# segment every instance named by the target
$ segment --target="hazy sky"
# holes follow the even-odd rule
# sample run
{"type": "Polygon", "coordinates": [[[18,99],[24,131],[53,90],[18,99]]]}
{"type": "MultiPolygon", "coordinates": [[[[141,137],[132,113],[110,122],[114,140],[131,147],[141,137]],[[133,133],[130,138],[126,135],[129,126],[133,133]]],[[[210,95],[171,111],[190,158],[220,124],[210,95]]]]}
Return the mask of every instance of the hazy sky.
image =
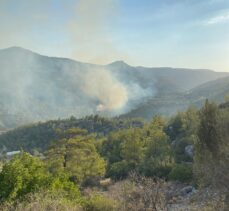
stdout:
{"type": "Polygon", "coordinates": [[[0,0],[0,48],[4,48],[12,46],[19,46],[30,49],[39,53],[51,56],[69,57],[81,61],[106,64],[115,60],[124,60],[128,63],[133,65],[152,66],[164,66],[214,69],[218,71],[229,71],[229,0],[0,0]]]}

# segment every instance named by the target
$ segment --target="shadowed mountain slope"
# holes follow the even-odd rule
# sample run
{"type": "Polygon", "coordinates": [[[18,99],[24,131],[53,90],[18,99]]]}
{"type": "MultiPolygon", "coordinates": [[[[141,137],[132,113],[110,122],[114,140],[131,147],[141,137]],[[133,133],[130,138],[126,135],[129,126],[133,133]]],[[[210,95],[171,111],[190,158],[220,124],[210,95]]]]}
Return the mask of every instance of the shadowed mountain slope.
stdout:
{"type": "MultiPolygon", "coordinates": [[[[173,93],[182,93],[206,82],[220,78],[228,75],[228,73],[221,73],[208,70],[197,70],[165,67],[159,68],[134,67],[129,65],[122,61],[118,61],[107,65],[97,65],[84,63],[69,59],[43,56],[28,50],[18,47],[13,47],[0,50],[0,128],[11,128],[32,122],[61,118],[66,118],[73,115],[79,118],[88,115],[99,114],[103,116],[116,116],[128,113],[132,110],[137,109],[145,102],[154,101],[155,97],[165,100],[170,100],[164,104],[175,103],[174,110],[177,103],[173,93]],[[171,96],[165,99],[164,96],[171,96]]],[[[160,112],[161,107],[159,110],[155,107],[153,113],[160,112]]],[[[152,116],[151,111],[147,116],[152,116]]]]}

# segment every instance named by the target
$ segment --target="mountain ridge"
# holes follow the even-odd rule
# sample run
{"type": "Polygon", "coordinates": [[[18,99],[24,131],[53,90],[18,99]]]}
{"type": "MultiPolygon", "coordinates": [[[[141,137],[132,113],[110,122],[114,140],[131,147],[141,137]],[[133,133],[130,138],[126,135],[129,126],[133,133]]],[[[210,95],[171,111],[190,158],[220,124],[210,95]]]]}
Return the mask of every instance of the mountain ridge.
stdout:
{"type": "MultiPolygon", "coordinates": [[[[197,70],[181,68],[151,67],[153,68],[131,66],[123,61],[116,61],[107,65],[98,65],[80,62],[72,59],[57,57],[48,57],[20,47],[12,47],[0,50],[0,128],[11,128],[32,122],[52,119],[65,118],[73,115],[80,118],[84,116],[97,114],[110,117],[126,114],[139,107],[145,102],[154,100],[154,97],[166,96],[186,92],[202,84],[222,77],[229,76],[229,73],[224,73],[198,69],[197,70]]],[[[170,101],[175,99],[170,97],[170,101]]]]}
{"type": "Polygon", "coordinates": [[[136,65],[131,65],[126,62],[123,60],[116,60],[110,63],[106,64],[98,64],[87,62],[80,61],[72,58],[57,56],[48,56],[41,53],[38,53],[32,50],[19,46],[11,46],[9,47],[0,49],[0,53],[2,51],[20,51],[29,52],[40,56],[45,57],[56,59],[60,59],[67,60],[83,64],[95,65],[96,66],[101,66],[120,65],[124,65],[129,67],[146,69],[150,70],[159,69],[181,70],[182,71],[207,71],[219,73],[228,73],[225,71],[217,71],[212,69],[200,68],[181,67],[162,66],[148,66],[136,65]]]}
{"type": "Polygon", "coordinates": [[[120,116],[123,117],[128,117],[135,118],[142,117],[147,119],[151,118],[156,115],[172,115],[179,111],[183,111],[190,107],[195,107],[200,108],[204,103],[206,99],[213,101],[219,104],[224,102],[226,97],[229,93],[229,76],[221,78],[211,81],[207,82],[185,92],[179,93],[175,93],[168,95],[156,96],[148,101],[139,105],[139,106],[128,113],[120,116]]]}

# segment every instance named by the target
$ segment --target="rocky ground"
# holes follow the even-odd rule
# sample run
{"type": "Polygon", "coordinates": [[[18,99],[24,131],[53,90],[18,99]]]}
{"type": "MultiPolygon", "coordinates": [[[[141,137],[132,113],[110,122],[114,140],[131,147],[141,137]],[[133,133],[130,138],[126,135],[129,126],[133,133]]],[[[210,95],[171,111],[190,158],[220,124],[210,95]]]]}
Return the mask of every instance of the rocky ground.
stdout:
{"type": "Polygon", "coordinates": [[[171,194],[170,199],[168,202],[168,211],[223,211],[225,206],[224,202],[224,197],[218,192],[210,188],[196,189],[192,186],[188,186],[182,187],[182,185],[172,184],[171,187],[172,187],[170,191],[171,194]]]}
{"type": "Polygon", "coordinates": [[[119,202],[125,204],[126,209],[121,208],[120,211],[126,210],[140,211],[144,210],[149,211],[225,211],[225,205],[223,196],[216,191],[210,188],[197,189],[193,186],[186,184],[178,182],[166,182],[162,184],[151,182],[146,188],[144,185],[132,186],[129,180],[113,183],[105,186],[103,190],[100,189],[99,192],[110,198],[114,199],[119,202]]]}

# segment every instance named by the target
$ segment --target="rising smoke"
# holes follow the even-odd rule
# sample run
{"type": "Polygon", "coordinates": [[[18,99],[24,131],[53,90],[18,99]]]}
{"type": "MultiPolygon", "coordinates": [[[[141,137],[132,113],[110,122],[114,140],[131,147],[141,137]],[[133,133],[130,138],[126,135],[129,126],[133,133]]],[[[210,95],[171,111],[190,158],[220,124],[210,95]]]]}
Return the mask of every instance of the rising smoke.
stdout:
{"type": "Polygon", "coordinates": [[[96,110],[99,111],[106,111],[119,110],[123,108],[126,104],[128,100],[128,92],[126,87],[121,83],[112,75],[110,71],[100,68],[102,69],[95,69],[87,73],[84,77],[84,82],[81,88],[85,94],[94,99],[98,100],[99,105],[98,103],[96,110]]]}
{"type": "Polygon", "coordinates": [[[67,59],[44,57],[26,50],[15,48],[0,51],[0,109],[0,113],[6,114],[11,116],[4,117],[7,121],[15,115],[19,116],[20,123],[22,123],[21,118],[26,118],[27,122],[60,118],[65,118],[73,115],[79,118],[88,115],[100,113],[100,115],[111,116],[119,115],[129,111],[145,99],[154,94],[152,85],[143,88],[141,79],[136,77],[135,72],[126,74],[126,71],[117,67],[111,70],[109,66],[92,65],[73,61],[67,59]]]}
{"type": "MultiPolygon", "coordinates": [[[[4,113],[26,117],[31,121],[43,120],[68,117],[71,115],[78,117],[98,113],[112,116],[121,114],[130,110],[142,99],[153,94],[151,89],[144,89],[135,81],[131,81],[124,75],[115,74],[105,66],[101,66],[81,64],[66,60],[43,57],[25,50],[11,49],[10,52],[2,53],[3,57],[0,56],[0,96],[2,103],[0,110],[4,107],[4,113]]],[[[75,4],[74,12],[67,21],[65,33],[70,33],[71,40],[70,42],[74,52],[74,57],[78,60],[99,63],[107,63],[115,60],[124,59],[129,57],[119,50],[113,42],[113,37],[108,28],[109,24],[108,21],[113,21],[118,11],[117,0],[79,0],[72,3],[75,4]]],[[[22,0],[17,10],[18,18],[13,18],[8,14],[3,15],[4,9],[8,7],[8,1],[4,0],[3,9],[0,8],[0,25],[5,35],[0,41],[0,46],[9,45],[35,46],[33,36],[27,35],[39,26],[43,29],[48,29],[58,34],[51,26],[55,23],[57,17],[50,18],[48,11],[45,6],[44,1],[51,7],[53,1],[35,0],[37,1],[22,0]]]]}
{"type": "Polygon", "coordinates": [[[114,35],[109,28],[109,25],[114,22],[117,16],[118,12],[118,0],[79,0],[75,7],[74,15],[69,24],[69,30],[72,40],[74,44],[74,52],[73,57],[82,61],[86,61],[92,63],[96,63],[101,64],[108,63],[121,58],[126,60],[128,57],[128,55],[122,51],[115,45],[113,40],[114,35]]]}

